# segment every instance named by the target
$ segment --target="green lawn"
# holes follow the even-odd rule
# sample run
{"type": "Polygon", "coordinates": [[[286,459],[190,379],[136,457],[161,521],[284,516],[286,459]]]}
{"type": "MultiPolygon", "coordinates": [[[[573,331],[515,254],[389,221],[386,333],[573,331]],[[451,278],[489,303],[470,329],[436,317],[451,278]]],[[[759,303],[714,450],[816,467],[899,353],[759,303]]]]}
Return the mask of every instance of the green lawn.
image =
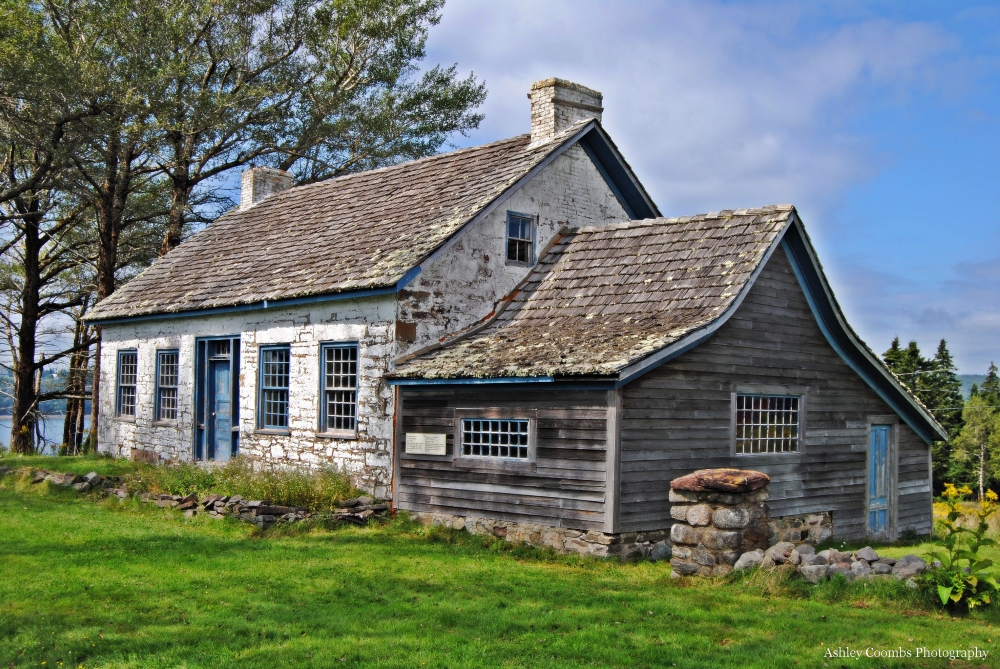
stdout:
{"type": "MultiPolygon", "coordinates": [[[[669,579],[669,566],[566,558],[456,533],[431,533],[400,520],[382,527],[259,533],[248,525],[202,517],[186,520],[177,512],[133,503],[101,502],[43,485],[26,490],[11,475],[0,481],[0,667],[281,667],[285,666],[466,667],[824,667],[925,667],[1000,666],[996,661],[948,664],[945,660],[825,660],[827,647],[910,649],[921,646],[955,649],[976,646],[1000,654],[1000,613],[994,610],[961,619],[939,614],[896,583],[829,585],[814,589],[769,575],[680,583],[669,579]]],[[[72,468],[98,469],[92,462],[77,462],[72,468]]]]}

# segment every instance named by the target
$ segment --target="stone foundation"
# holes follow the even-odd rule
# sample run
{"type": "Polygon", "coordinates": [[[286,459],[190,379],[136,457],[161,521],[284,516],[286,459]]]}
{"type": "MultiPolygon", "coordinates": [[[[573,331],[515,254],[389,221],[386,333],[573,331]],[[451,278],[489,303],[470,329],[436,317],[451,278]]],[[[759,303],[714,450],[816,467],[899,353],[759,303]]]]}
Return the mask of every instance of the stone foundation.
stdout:
{"type": "Polygon", "coordinates": [[[619,557],[623,559],[669,559],[670,549],[667,530],[613,534],[590,530],[582,530],[477,517],[413,512],[410,517],[427,525],[441,526],[457,530],[464,530],[476,535],[491,535],[512,543],[520,543],[540,547],[551,548],[560,553],[587,555],[599,557],[619,557]]]}
{"type": "Polygon", "coordinates": [[[834,534],[833,515],[832,511],[818,513],[772,518],[769,523],[772,535],[771,542],[791,542],[797,544],[804,543],[814,545],[818,544],[831,538],[834,534]]]}
{"type": "Polygon", "coordinates": [[[771,531],[769,525],[769,509],[765,503],[770,496],[765,487],[769,481],[767,476],[757,471],[730,470],[702,470],[672,481],[669,499],[672,504],[671,515],[676,522],[670,530],[673,547],[671,563],[674,576],[698,575],[703,576],[728,574],[745,551],[768,548],[771,531]]]}

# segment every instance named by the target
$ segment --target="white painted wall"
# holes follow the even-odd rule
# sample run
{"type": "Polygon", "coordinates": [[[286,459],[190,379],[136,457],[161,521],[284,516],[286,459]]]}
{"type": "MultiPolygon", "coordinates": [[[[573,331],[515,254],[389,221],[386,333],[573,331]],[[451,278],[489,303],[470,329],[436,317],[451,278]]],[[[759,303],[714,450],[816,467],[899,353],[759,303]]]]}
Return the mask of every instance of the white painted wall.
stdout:
{"type": "Polygon", "coordinates": [[[191,460],[194,441],[195,342],[198,337],[237,335],[241,336],[239,388],[240,452],[265,462],[312,467],[331,465],[349,473],[358,486],[382,498],[390,496],[393,392],[382,380],[393,356],[394,297],[385,296],[262,312],[108,325],[103,328],[99,438],[100,450],[127,457],[133,448],[156,451],[169,460],[191,460]],[[318,434],[320,347],[321,342],[359,341],[358,439],[330,439],[318,434]],[[259,345],[291,344],[289,435],[260,434],[256,431],[259,345]],[[180,372],[178,394],[179,414],[176,426],[154,425],[156,350],[174,348],[180,351],[180,372]],[[115,418],[117,351],[131,348],[138,350],[137,407],[135,421],[115,418]]]}
{"type": "Polygon", "coordinates": [[[476,325],[491,314],[501,302],[530,272],[530,268],[506,264],[506,212],[511,211],[538,216],[536,253],[544,249],[562,226],[579,227],[624,221],[630,218],[580,145],[573,145],[476,225],[422,266],[422,272],[399,296],[399,320],[416,324],[416,339],[411,343],[400,343],[399,356],[428,347],[476,325]]]}

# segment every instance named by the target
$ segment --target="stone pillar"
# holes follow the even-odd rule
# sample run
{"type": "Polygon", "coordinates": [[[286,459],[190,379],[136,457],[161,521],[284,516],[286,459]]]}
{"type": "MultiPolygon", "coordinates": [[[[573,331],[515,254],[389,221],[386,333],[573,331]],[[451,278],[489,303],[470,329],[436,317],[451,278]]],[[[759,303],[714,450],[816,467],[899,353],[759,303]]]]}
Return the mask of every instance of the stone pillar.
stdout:
{"type": "Polygon", "coordinates": [[[672,480],[669,500],[672,504],[671,515],[675,522],[671,529],[673,548],[671,563],[674,576],[697,575],[701,576],[722,575],[729,573],[743,552],[751,550],[768,548],[770,535],[767,485],[770,477],[759,471],[731,469],[698,470],[697,472],[672,480]]]}

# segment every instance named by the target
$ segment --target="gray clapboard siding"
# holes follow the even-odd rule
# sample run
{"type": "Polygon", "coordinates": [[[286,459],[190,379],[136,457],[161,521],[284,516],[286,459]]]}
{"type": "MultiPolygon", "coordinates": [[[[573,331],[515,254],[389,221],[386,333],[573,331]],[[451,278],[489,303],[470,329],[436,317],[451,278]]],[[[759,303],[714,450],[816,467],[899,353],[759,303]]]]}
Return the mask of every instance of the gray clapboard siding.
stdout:
{"type": "Polygon", "coordinates": [[[505,389],[494,386],[468,386],[451,389],[401,388],[402,407],[397,450],[398,475],[395,499],[398,509],[465,516],[476,516],[581,529],[604,529],[606,524],[607,444],[608,393],[603,391],[559,391],[551,389],[505,389]],[[510,418],[536,417],[534,467],[517,471],[491,467],[460,466],[454,462],[455,411],[500,409],[510,418]],[[448,457],[414,456],[401,451],[405,432],[447,432],[448,457]]]}
{"type": "MultiPolygon", "coordinates": [[[[771,258],[735,315],[707,342],[644,375],[624,388],[621,420],[620,531],[656,530],[670,525],[668,493],[669,480],[699,468],[730,466],[758,469],[772,476],[770,507],[774,516],[833,510],[837,535],[849,538],[865,533],[867,417],[894,413],[831,348],[816,323],[784,251],[779,249],[771,258]],[[802,453],[759,457],[731,456],[731,393],[754,386],[785,386],[806,391],[802,453]]],[[[931,513],[928,447],[903,423],[899,424],[897,445],[899,494],[896,511],[897,531],[912,528],[923,534],[930,531],[931,513]]]]}

